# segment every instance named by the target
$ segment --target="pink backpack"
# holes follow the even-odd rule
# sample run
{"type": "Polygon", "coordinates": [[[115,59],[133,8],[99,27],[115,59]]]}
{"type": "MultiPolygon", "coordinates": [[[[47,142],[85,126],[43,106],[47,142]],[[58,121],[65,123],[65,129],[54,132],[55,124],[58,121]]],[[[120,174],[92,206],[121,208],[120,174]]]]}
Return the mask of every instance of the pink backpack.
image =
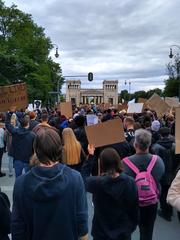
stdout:
{"type": "Polygon", "coordinates": [[[157,185],[152,175],[151,176],[151,172],[156,162],[157,158],[157,156],[155,155],[153,155],[151,160],[148,166],[146,171],[144,171],[140,172],[139,170],[127,157],[123,159],[123,162],[132,170],[136,173],[136,176],[135,181],[138,189],[139,205],[143,207],[144,206],[148,206],[157,203],[158,199],[159,191],[157,187],[157,185]]]}

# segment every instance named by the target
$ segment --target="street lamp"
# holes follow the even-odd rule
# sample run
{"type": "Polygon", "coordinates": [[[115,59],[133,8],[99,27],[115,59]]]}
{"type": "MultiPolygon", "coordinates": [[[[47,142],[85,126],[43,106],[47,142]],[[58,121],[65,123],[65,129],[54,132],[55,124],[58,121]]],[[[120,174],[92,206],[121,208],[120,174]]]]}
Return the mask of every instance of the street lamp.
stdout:
{"type": "Polygon", "coordinates": [[[174,47],[178,48],[178,50],[180,50],[180,46],[178,45],[171,45],[170,48],[169,58],[172,59],[174,57],[176,65],[177,66],[173,66],[171,67],[175,67],[177,73],[178,89],[178,96],[180,102],[180,62],[179,53],[177,53],[173,54],[172,49],[174,47]]]}
{"type": "Polygon", "coordinates": [[[56,44],[51,44],[56,47],[55,57],[58,58],[59,56],[58,49],[58,45],[56,44]]]}
{"type": "MultiPolygon", "coordinates": [[[[128,94],[129,93],[130,95],[131,87],[131,80],[128,80],[129,88],[128,94]]],[[[127,80],[125,80],[125,85],[127,85],[127,80]]]]}
{"type": "MultiPolygon", "coordinates": [[[[60,99],[60,88],[59,90],[60,86],[60,83],[58,79],[57,84],[57,103],[59,103],[60,99]]],[[[55,56],[57,59],[59,57],[58,46],[57,44],[51,44],[56,47],[55,56]]]]}

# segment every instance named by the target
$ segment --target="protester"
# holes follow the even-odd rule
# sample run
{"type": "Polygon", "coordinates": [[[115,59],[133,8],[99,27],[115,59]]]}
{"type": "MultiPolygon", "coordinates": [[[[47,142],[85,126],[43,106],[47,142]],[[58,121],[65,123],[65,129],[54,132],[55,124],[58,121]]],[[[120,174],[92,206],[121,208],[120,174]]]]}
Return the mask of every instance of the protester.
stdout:
{"type": "Polygon", "coordinates": [[[137,190],[133,179],[129,177],[124,173],[123,174],[120,158],[117,152],[112,148],[107,148],[102,152],[100,156],[101,176],[90,176],[92,169],[93,163],[94,147],[90,144],[88,148],[90,154],[88,160],[84,164],[82,169],[82,173],[87,191],[93,194],[94,212],[92,227],[92,235],[94,240],[106,240],[104,239],[113,240],[130,240],[132,232],[135,230],[138,222],[138,201],[137,190]]]}
{"type": "Polygon", "coordinates": [[[29,161],[33,153],[33,144],[35,136],[33,132],[29,130],[29,118],[26,116],[22,117],[20,122],[21,126],[18,128],[14,127],[11,123],[10,120],[13,113],[14,112],[8,112],[6,116],[6,120],[5,124],[6,128],[12,135],[12,143],[13,153],[14,163],[15,173],[16,177],[20,176],[24,168],[25,172],[29,171],[29,161]]]}
{"type": "Polygon", "coordinates": [[[155,144],[160,138],[159,130],[161,126],[160,127],[160,122],[158,120],[154,120],[151,125],[152,140],[152,144],[155,144]]]}
{"type": "MultiPolygon", "coordinates": [[[[12,135],[6,128],[5,131],[5,139],[6,147],[8,155],[8,165],[9,173],[9,177],[12,177],[13,175],[13,152],[12,139],[12,135]]],[[[17,118],[15,114],[12,114],[11,119],[11,121],[10,119],[12,125],[16,128],[17,128],[17,118]]]]}
{"type": "Polygon", "coordinates": [[[2,193],[0,188],[0,240],[9,240],[8,234],[10,234],[10,222],[11,218],[10,203],[8,196],[3,192],[2,193]]]}
{"type": "MultiPolygon", "coordinates": [[[[156,191],[154,196],[155,198],[150,201],[149,200],[149,204],[142,206],[143,205],[141,202],[139,209],[140,207],[140,220],[139,224],[140,234],[140,240],[152,240],[153,234],[154,223],[156,218],[157,213],[158,199],[158,189],[160,192],[160,180],[164,172],[164,166],[163,162],[161,158],[157,156],[156,160],[155,158],[153,169],[152,167],[151,175],[155,182],[154,186],[156,191]]],[[[143,129],[138,129],[135,133],[135,140],[134,145],[136,152],[136,154],[129,157],[128,156],[129,161],[133,164],[133,168],[135,166],[137,171],[143,172],[147,171],[147,169],[149,165],[152,161],[153,160],[152,156],[149,152],[149,148],[151,144],[152,137],[151,133],[147,130],[143,129]]],[[[127,162],[123,160],[123,164],[125,173],[126,173],[134,178],[139,174],[135,173],[134,168],[132,171],[132,166],[127,165],[127,162]]],[[[143,187],[140,189],[143,190],[143,187]]],[[[148,189],[149,191],[149,187],[148,185],[148,189]]]]}
{"type": "Polygon", "coordinates": [[[87,226],[88,215],[87,210],[87,201],[83,181],[80,174],[60,162],[62,162],[62,147],[60,137],[55,131],[50,128],[41,128],[37,134],[34,146],[37,157],[40,163],[39,166],[33,167],[32,170],[18,178],[15,183],[13,195],[12,226],[12,240],[23,240],[27,239],[32,240],[50,240],[59,238],[62,240],[74,239],[87,240],[88,227],[87,226]]]}
{"type": "Polygon", "coordinates": [[[35,112],[33,111],[34,112],[29,112],[30,121],[29,126],[29,130],[33,130],[33,128],[35,128],[39,123],[36,119],[37,116],[35,112]]]}
{"type": "Polygon", "coordinates": [[[75,121],[76,127],[74,130],[75,135],[77,139],[80,143],[85,153],[87,153],[87,150],[88,142],[86,134],[85,129],[86,118],[82,115],[78,116],[77,116],[74,121],[75,121]]]}
{"type": "Polygon", "coordinates": [[[4,129],[2,123],[0,126],[0,177],[3,177],[7,175],[1,171],[2,163],[2,159],[4,151],[4,129]]]}
{"type": "Polygon", "coordinates": [[[73,130],[70,128],[65,128],[62,133],[63,147],[63,163],[64,163],[71,168],[81,172],[81,169],[82,165],[86,158],[86,155],[83,150],[79,141],[77,141],[76,137],[74,134],[73,130]]]}
{"type": "Polygon", "coordinates": [[[176,162],[175,155],[175,144],[173,140],[170,135],[170,129],[166,127],[164,127],[160,129],[159,134],[160,132],[161,139],[157,141],[157,143],[152,146],[151,151],[161,157],[164,163],[165,167],[165,171],[163,176],[161,180],[161,189],[160,202],[160,206],[161,210],[158,211],[158,215],[168,221],[171,221],[172,213],[173,213],[171,205],[167,204],[166,200],[168,191],[171,184],[174,178],[175,174],[175,160],[176,162]]]}
{"type": "Polygon", "coordinates": [[[134,119],[131,117],[126,117],[124,120],[123,124],[124,124],[125,133],[125,137],[126,139],[129,143],[132,142],[133,138],[134,139],[135,130],[134,129],[134,119]]]}

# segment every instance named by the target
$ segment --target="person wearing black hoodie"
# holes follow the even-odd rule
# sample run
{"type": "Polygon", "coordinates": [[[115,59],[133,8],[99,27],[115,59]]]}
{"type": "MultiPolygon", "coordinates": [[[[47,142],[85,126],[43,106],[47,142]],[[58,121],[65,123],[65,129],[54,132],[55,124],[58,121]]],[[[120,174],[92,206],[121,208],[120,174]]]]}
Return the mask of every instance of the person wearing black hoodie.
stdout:
{"type": "Polygon", "coordinates": [[[35,137],[35,133],[29,130],[29,117],[25,116],[20,119],[20,127],[17,128],[12,125],[10,121],[13,111],[7,113],[6,118],[5,126],[8,131],[12,134],[12,144],[13,152],[12,154],[14,159],[14,163],[15,173],[16,177],[20,176],[24,168],[25,172],[29,171],[29,163],[30,159],[33,154],[33,144],[35,137]]]}
{"type": "Polygon", "coordinates": [[[166,201],[167,196],[169,188],[175,176],[175,171],[176,167],[175,164],[176,160],[175,153],[175,145],[174,140],[171,136],[170,133],[170,129],[166,127],[162,127],[159,131],[161,138],[153,145],[152,146],[152,150],[151,148],[152,153],[159,155],[162,159],[164,163],[165,167],[165,172],[161,180],[161,189],[160,202],[160,206],[161,210],[158,211],[158,215],[168,221],[171,221],[172,213],[172,207],[166,201]]]}
{"type": "Polygon", "coordinates": [[[62,160],[62,146],[60,137],[57,132],[49,128],[41,128],[38,132],[34,144],[35,152],[39,161],[39,166],[33,167],[28,173],[23,175],[16,179],[13,194],[12,225],[12,240],[53,240],[57,239],[66,240],[87,240],[88,227],[87,200],[83,181],[80,173],[60,163],[62,160]]]}
{"type": "Polygon", "coordinates": [[[130,177],[123,173],[121,167],[120,162],[120,158],[117,152],[112,148],[107,148],[103,150],[100,156],[100,163],[102,172],[101,176],[90,176],[93,164],[93,157],[94,151],[93,146],[89,145],[88,148],[90,154],[88,160],[86,160],[83,166],[81,173],[85,182],[85,186],[87,191],[93,194],[94,212],[92,227],[92,235],[95,240],[130,240],[132,232],[135,230],[138,223],[138,198],[136,186],[133,178],[130,177]]]}

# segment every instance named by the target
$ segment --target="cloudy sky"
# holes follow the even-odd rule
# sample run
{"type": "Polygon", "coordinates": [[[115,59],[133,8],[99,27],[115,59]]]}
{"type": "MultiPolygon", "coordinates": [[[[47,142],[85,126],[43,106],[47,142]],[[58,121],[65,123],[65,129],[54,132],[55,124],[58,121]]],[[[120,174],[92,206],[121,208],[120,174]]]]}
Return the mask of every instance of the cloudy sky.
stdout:
{"type": "Polygon", "coordinates": [[[54,60],[60,63],[62,67],[63,75],[84,75],[91,71],[94,73],[94,81],[90,83],[86,78],[81,78],[82,82],[82,87],[94,88],[96,87],[100,88],[104,79],[119,79],[119,91],[126,88],[128,91],[129,84],[125,85],[125,80],[131,83],[131,92],[139,90],[148,90],[157,87],[164,88],[164,79],[167,78],[166,64],[168,63],[169,46],[173,44],[180,44],[180,30],[179,26],[180,20],[180,13],[179,15],[180,4],[179,0],[101,0],[30,0],[5,0],[5,4],[9,6],[13,3],[17,5],[19,9],[31,14],[35,22],[39,25],[45,28],[45,33],[51,38],[52,42],[58,45],[60,50],[60,58],[54,60]]]}

